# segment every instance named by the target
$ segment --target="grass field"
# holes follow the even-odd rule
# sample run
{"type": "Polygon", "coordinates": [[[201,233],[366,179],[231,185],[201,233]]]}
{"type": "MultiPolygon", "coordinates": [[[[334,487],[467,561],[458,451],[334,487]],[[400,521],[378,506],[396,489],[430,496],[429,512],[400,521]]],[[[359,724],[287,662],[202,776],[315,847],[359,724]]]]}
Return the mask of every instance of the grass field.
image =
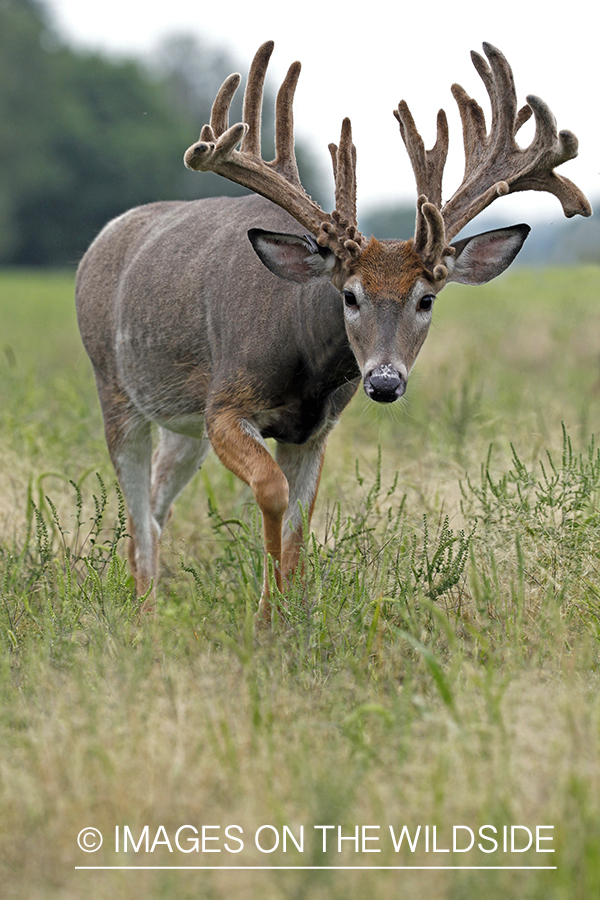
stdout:
{"type": "Polygon", "coordinates": [[[284,621],[256,642],[251,627],[261,580],[260,522],[248,490],[211,458],[181,497],[165,538],[157,620],[140,627],[124,556],[122,508],[105,447],[91,369],[79,342],[74,312],[72,273],[3,272],[0,276],[0,877],[2,897],[32,900],[130,898],[376,898],[584,900],[600,896],[600,458],[593,436],[600,422],[600,268],[515,271],[482,288],[448,287],[435,306],[434,324],[401,405],[382,409],[358,395],[331,438],[311,539],[306,551],[306,596],[292,594],[284,621]],[[77,835],[93,826],[105,839],[97,853],[79,849],[77,835]],[[84,866],[189,867],[124,870],[75,868],[84,866]]]}

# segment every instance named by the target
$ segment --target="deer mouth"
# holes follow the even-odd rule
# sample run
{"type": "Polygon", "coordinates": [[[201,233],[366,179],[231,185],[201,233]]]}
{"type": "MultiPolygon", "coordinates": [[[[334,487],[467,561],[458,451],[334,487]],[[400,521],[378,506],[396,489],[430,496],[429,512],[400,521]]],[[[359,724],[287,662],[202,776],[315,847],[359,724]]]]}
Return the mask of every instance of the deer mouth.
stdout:
{"type": "Polygon", "coordinates": [[[391,365],[385,364],[376,368],[366,375],[363,382],[365,392],[369,398],[376,402],[383,403],[390,403],[394,402],[404,394],[406,389],[406,378],[391,365]]]}

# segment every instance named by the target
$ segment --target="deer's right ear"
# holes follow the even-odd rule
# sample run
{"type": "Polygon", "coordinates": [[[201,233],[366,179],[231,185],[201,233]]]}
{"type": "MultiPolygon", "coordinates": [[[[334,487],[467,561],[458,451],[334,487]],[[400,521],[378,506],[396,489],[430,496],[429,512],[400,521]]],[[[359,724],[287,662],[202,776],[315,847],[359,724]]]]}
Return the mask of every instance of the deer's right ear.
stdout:
{"type": "Polygon", "coordinates": [[[276,275],[286,280],[302,284],[315,278],[332,275],[337,259],[331,250],[319,246],[312,235],[301,236],[290,234],[280,234],[255,228],[248,231],[248,236],[256,253],[265,266],[276,275]]]}
{"type": "Polygon", "coordinates": [[[515,259],[530,231],[530,227],[524,224],[489,231],[457,241],[453,245],[456,254],[443,260],[448,269],[448,280],[463,284],[478,285],[486,283],[501,274],[515,259]]]}

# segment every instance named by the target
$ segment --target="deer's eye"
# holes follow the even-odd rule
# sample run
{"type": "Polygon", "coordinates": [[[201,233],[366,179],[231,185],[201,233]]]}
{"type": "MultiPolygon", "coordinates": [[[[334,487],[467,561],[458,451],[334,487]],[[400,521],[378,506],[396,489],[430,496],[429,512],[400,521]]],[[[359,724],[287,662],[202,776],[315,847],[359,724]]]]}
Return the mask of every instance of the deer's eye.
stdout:
{"type": "Polygon", "coordinates": [[[343,295],[344,301],[346,306],[352,308],[357,308],[359,304],[355,294],[349,290],[344,290],[343,295]]]}
{"type": "Polygon", "coordinates": [[[417,307],[418,311],[430,311],[432,308],[434,300],[434,295],[424,295],[420,300],[417,307]]]}

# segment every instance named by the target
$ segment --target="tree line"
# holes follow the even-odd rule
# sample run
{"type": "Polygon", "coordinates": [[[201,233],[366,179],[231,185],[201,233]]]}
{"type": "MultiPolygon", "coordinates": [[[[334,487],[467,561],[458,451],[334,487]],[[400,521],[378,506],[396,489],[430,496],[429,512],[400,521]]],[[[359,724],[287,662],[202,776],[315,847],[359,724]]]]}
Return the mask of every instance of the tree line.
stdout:
{"type": "MultiPolygon", "coordinates": [[[[97,232],[112,217],[134,205],[157,200],[240,192],[239,188],[213,175],[199,176],[184,169],[182,153],[197,137],[200,125],[208,119],[213,97],[224,77],[240,67],[226,52],[210,48],[194,37],[172,37],[164,42],[150,61],[116,60],[100,54],[75,50],[60,38],[40,0],[0,0],[0,264],[42,265],[76,263],[97,232]]],[[[318,197],[321,186],[304,148],[300,148],[298,161],[309,190],[318,197]]]]}

